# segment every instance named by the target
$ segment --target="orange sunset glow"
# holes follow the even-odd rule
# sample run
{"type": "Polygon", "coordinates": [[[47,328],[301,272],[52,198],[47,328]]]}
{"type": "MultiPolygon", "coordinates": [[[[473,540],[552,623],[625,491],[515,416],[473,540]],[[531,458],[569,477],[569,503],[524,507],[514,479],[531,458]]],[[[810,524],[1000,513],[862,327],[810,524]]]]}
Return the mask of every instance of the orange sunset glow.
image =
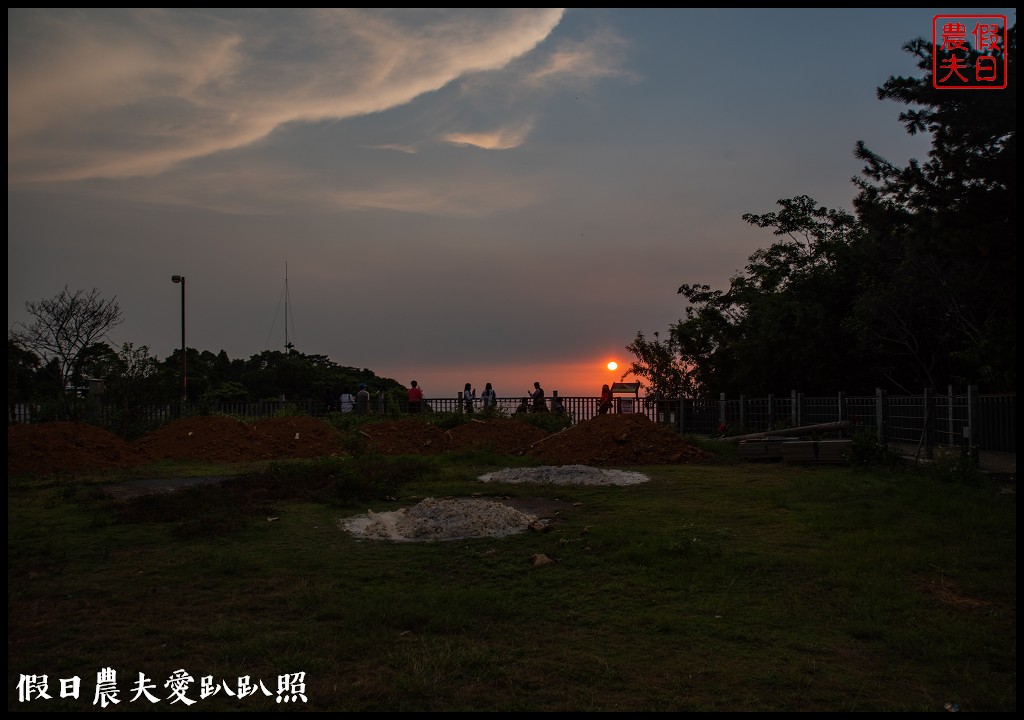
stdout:
{"type": "MultiPolygon", "coordinates": [[[[547,396],[556,391],[563,397],[598,397],[602,385],[620,381],[623,370],[616,361],[590,360],[543,363],[498,363],[482,365],[434,366],[381,365],[376,371],[382,376],[392,378],[406,386],[411,379],[416,379],[427,397],[455,397],[468,381],[480,393],[487,382],[491,382],[499,398],[520,398],[532,392],[533,381],[539,381],[547,396]],[[610,376],[610,362],[616,362],[615,374],[610,376]]],[[[634,379],[630,375],[623,379],[628,380],[634,379]]]]}

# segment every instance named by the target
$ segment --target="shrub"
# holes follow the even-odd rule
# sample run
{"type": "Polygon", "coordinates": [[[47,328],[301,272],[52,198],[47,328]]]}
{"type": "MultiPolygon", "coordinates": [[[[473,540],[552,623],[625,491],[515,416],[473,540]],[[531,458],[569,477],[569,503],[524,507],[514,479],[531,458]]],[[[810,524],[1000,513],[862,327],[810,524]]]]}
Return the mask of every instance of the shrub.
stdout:
{"type": "Polygon", "coordinates": [[[569,414],[565,413],[558,413],[557,412],[535,412],[512,415],[515,420],[530,424],[550,433],[558,432],[572,426],[573,420],[569,414]]]}
{"type": "Polygon", "coordinates": [[[433,413],[429,419],[428,422],[442,429],[448,430],[454,428],[471,421],[472,415],[464,414],[460,412],[444,412],[442,413],[433,413]]]}
{"type": "Polygon", "coordinates": [[[976,459],[967,453],[937,458],[930,462],[923,463],[918,466],[918,471],[927,478],[938,482],[979,486],[984,482],[985,474],[979,470],[976,459]]]}
{"type": "Polygon", "coordinates": [[[850,456],[851,465],[856,467],[891,468],[901,465],[902,461],[898,453],[889,450],[885,443],[879,440],[874,432],[868,431],[862,431],[855,434],[852,438],[850,456]]]}

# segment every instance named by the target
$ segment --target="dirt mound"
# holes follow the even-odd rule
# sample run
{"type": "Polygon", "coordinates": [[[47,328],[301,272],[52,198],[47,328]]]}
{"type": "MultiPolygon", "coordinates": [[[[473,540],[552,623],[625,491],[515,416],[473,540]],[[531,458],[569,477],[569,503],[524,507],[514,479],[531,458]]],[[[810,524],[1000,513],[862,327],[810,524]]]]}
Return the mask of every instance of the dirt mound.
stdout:
{"type": "MultiPolygon", "coordinates": [[[[295,458],[308,458],[344,454],[344,436],[324,421],[306,416],[267,418],[251,424],[223,416],[200,416],[173,421],[129,444],[108,431],[89,424],[63,422],[8,426],[8,475],[46,474],[58,471],[86,471],[135,466],[162,459],[185,459],[225,463],[295,458]]],[[[470,449],[488,450],[503,455],[529,454],[551,465],[573,465],[614,466],[697,462],[709,456],[668,428],[656,424],[641,415],[607,415],[584,421],[553,435],[520,420],[504,418],[475,419],[448,430],[411,418],[367,424],[361,432],[371,450],[384,454],[432,454],[470,449]]]]}
{"type": "Polygon", "coordinates": [[[448,447],[448,437],[445,430],[414,419],[404,419],[395,421],[387,421],[366,425],[361,432],[369,447],[375,452],[383,454],[434,454],[444,452],[448,447]]]}
{"type": "Polygon", "coordinates": [[[449,431],[451,446],[458,449],[471,449],[490,450],[498,454],[511,455],[525,451],[533,444],[549,436],[546,431],[522,421],[507,419],[490,419],[486,420],[473,420],[449,431]]]}
{"type": "Polygon", "coordinates": [[[259,420],[253,426],[262,448],[275,458],[310,458],[344,454],[342,436],[337,430],[325,422],[308,416],[266,418],[259,420]]]}
{"type": "Polygon", "coordinates": [[[583,464],[597,466],[663,464],[672,464],[698,462],[709,458],[710,454],[694,446],[670,428],[655,423],[642,415],[611,414],[598,416],[581,422],[555,435],[529,450],[529,454],[553,465],[583,464]]]}
{"type": "Polygon", "coordinates": [[[447,430],[412,419],[383,422],[365,426],[362,431],[372,450],[384,454],[430,454],[471,449],[489,450],[499,454],[513,455],[523,452],[532,444],[547,436],[546,432],[537,427],[520,421],[503,418],[491,418],[484,420],[472,420],[447,430]]]}
{"type": "Polygon", "coordinates": [[[82,422],[51,422],[31,425],[8,425],[8,476],[37,474],[44,475],[60,471],[100,470],[130,467],[146,462],[146,456],[116,435],[104,429],[82,422]]]}
{"type": "Polygon", "coordinates": [[[266,459],[274,457],[261,446],[260,439],[253,426],[232,418],[221,416],[200,416],[175,420],[139,438],[132,443],[140,452],[153,459],[193,459],[211,462],[241,462],[266,459]]]}
{"type": "Polygon", "coordinates": [[[193,459],[211,462],[244,462],[258,460],[293,458],[308,458],[342,454],[342,440],[339,432],[323,421],[307,416],[263,418],[251,425],[225,416],[200,416],[173,421],[138,439],[133,444],[140,452],[152,459],[193,459]]]}

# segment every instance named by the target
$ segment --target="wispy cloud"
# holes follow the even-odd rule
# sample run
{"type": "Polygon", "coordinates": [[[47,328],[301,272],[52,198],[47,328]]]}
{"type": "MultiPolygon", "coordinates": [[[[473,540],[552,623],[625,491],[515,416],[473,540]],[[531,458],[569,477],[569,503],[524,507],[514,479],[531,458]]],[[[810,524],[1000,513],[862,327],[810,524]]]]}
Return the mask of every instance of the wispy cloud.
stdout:
{"type": "Polygon", "coordinates": [[[352,211],[383,210],[393,212],[455,218],[478,218],[522,209],[536,202],[542,193],[540,181],[526,183],[495,171],[481,170],[468,174],[455,172],[426,179],[411,177],[369,177],[328,181],[310,171],[246,158],[243,164],[209,163],[183,170],[173,169],[161,174],[158,180],[143,182],[130,178],[75,182],[72,186],[76,195],[100,203],[112,197],[148,206],[201,209],[224,215],[256,216],[330,214],[352,211]]]}
{"type": "Polygon", "coordinates": [[[441,136],[442,141],[456,145],[471,146],[491,150],[506,150],[520,146],[525,140],[533,124],[531,120],[511,126],[486,131],[470,132],[457,132],[447,133],[441,136]]]}
{"type": "Polygon", "coordinates": [[[416,146],[412,145],[395,144],[385,143],[386,144],[367,145],[368,148],[373,149],[399,152],[402,153],[412,155],[416,154],[418,150],[416,146]]]}
{"type": "Polygon", "coordinates": [[[589,81],[612,77],[633,77],[622,69],[622,57],[626,48],[626,42],[613,32],[602,30],[592,34],[584,40],[562,40],[557,47],[543,58],[543,62],[533,69],[526,78],[526,82],[533,85],[571,83],[578,84],[582,81],[589,81]]]}
{"type": "Polygon", "coordinates": [[[561,21],[562,9],[428,10],[313,9],[309,10],[38,10],[16,9],[8,13],[9,75],[9,184],[155,174],[179,163],[252,144],[288,123],[350,118],[397,107],[469,73],[499,69],[539,45],[561,21]]]}
{"type": "Polygon", "coordinates": [[[477,179],[471,182],[445,182],[441,186],[405,185],[399,184],[389,187],[378,187],[364,191],[325,191],[324,204],[329,201],[338,207],[391,210],[400,212],[449,217],[485,217],[498,212],[506,212],[528,206],[537,201],[537,191],[517,181],[496,179],[488,181],[477,179]]]}

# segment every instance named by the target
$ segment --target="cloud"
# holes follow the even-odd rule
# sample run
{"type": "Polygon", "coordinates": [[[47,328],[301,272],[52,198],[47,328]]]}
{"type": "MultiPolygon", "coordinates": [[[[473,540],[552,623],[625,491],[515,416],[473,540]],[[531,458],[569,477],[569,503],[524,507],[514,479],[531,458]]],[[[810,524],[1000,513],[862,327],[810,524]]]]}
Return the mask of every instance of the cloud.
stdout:
{"type": "Polygon", "coordinates": [[[9,184],[155,174],[186,161],[253,144],[289,123],[350,118],[395,108],[467,74],[498,70],[544,41],[563,18],[563,9],[431,10],[325,9],[170,10],[152,9],[106,10],[9,10],[9,184]]]}
{"type": "Polygon", "coordinates": [[[453,132],[442,135],[441,140],[448,143],[459,145],[476,147],[491,150],[505,150],[514,148],[523,144],[533,124],[531,120],[515,125],[484,132],[465,132],[461,133],[453,132]]]}
{"type": "Polygon", "coordinates": [[[478,218],[522,209],[536,203],[541,197],[540,182],[525,183],[496,171],[436,175],[428,181],[414,178],[368,178],[328,182],[306,170],[269,164],[249,158],[242,164],[190,167],[187,172],[173,169],[162,174],[158,181],[141,183],[129,178],[95,181],[81,181],[61,187],[72,188],[76,196],[100,203],[112,197],[145,206],[202,209],[225,215],[253,216],[330,214],[348,211],[380,210],[443,217],[478,218]]]}
{"type": "Polygon", "coordinates": [[[621,68],[622,56],[627,43],[615,33],[605,30],[592,33],[584,41],[562,40],[556,48],[536,67],[529,74],[525,82],[533,85],[571,83],[577,85],[582,81],[590,81],[613,77],[631,78],[632,75],[621,68]]]}
{"type": "Polygon", "coordinates": [[[368,145],[367,147],[372,149],[393,151],[413,155],[419,151],[415,145],[409,145],[385,143],[384,144],[368,145]]]}
{"type": "Polygon", "coordinates": [[[9,10],[9,189],[59,183],[62,190],[96,201],[107,198],[153,206],[201,209],[223,214],[259,216],[377,210],[469,219],[524,209],[543,199],[551,177],[537,174],[528,160],[510,154],[465,151],[522,149],[568,86],[578,93],[599,78],[620,75],[623,42],[601,29],[571,38],[553,34],[564,11],[500,9],[493,11],[437,10],[160,10],[156,9],[39,11],[9,10]]]}

